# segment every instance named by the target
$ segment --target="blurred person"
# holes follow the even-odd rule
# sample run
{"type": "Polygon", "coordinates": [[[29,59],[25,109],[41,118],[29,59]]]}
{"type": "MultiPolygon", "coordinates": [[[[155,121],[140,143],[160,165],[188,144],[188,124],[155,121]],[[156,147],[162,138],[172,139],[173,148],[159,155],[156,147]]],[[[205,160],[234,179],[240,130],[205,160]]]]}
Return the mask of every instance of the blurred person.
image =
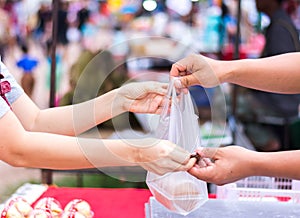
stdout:
{"type": "Polygon", "coordinates": [[[295,11],[293,15],[293,20],[298,31],[300,31],[300,3],[298,0],[297,3],[295,11]]]}
{"type": "Polygon", "coordinates": [[[30,55],[29,54],[29,50],[27,46],[28,45],[23,44],[21,47],[21,49],[23,53],[21,57],[17,62],[16,65],[23,70],[22,71],[21,85],[27,95],[31,98],[32,98],[32,94],[34,89],[35,81],[34,75],[34,70],[37,66],[38,64],[38,60],[30,55]]]}
{"type": "MultiPolygon", "coordinates": [[[[175,84],[177,88],[185,88],[194,85],[200,85],[207,88],[215,87],[223,83],[230,83],[254,89],[270,92],[274,92],[284,94],[291,94],[300,93],[300,75],[299,71],[300,65],[299,61],[300,56],[300,52],[294,52],[270,57],[255,59],[246,59],[230,61],[224,61],[216,60],[200,55],[194,54],[180,60],[173,65],[170,72],[170,76],[180,76],[179,80],[175,84]]],[[[248,150],[239,146],[226,146],[228,147],[198,149],[197,151],[202,160],[188,171],[189,173],[202,180],[220,185],[236,181],[242,178],[250,176],[260,176],[283,177],[293,179],[300,179],[300,171],[297,169],[300,164],[300,150],[271,152],[258,152],[248,150]]]]}
{"type": "Polygon", "coordinates": [[[35,32],[36,36],[38,39],[38,40],[42,41],[44,35],[46,31],[47,26],[49,22],[52,22],[52,13],[50,4],[42,3],[37,13],[37,24],[35,32]]]}
{"type": "Polygon", "coordinates": [[[280,54],[290,52],[300,51],[299,35],[297,30],[290,16],[286,12],[283,8],[282,4],[285,0],[268,0],[262,1],[256,0],[256,6],[258,11],[263,13],[267,15],[270,19],[270,23],[265,31],[265,35],[266,41],[265,46],[261,55],[263,57],[271,56],[280,54]]]}
{"type": "MultiPolygon", "coordinates": [[[[63,75],[65,71],[63,70],[65,66],[65,61],[64,63],[63,58],[62,51],[60,50],[55,53],[55,59],[56,63],[55,74],[56,77],[55,86],[57,96],[58,96],[56,100],[56,105],[58,105],[59,98],[61,97],[62,93],[61,86],[62,88],[62,81],[63,75]]],[[[52,65],[51,50],[52,44],[53,44],[51,40],[48,40],[46,43],[46,61],[47,67],[45,84],[46,88],[50,91],[51,77],[51,63],[52,65]]]]}
{"type": "Polygon", "coordinates": [[[91,13],[88,7],[88,2],[86,1],[81,3],[83,4],[82,8],[80,8],[80,11],[79,9],[77,13],[78,27],[79,31],[83,32],[83,27],[88,21],[90,17],[91,13]]]}
{"type": "Polygon", "coordinates": [[[237,25],[236,16],[235,18],[233,14],[229,9],[229,8],[226,3],[222,2],[221,6],[222,12],[222,16],[221,14],[222,20],[222,29],[221,33],[223,34],[222,41],[222,46],[225,42],[226,43],[233,45],[234,44],[236,40],[237,25]]]}
{"type": "Polygon", "coordinates": [[[292,19],[292,20],[296,18],[297,16],[297,9],[299,2],[298,4],[298,0],[285,0],[283,3],[283,7],[284,9],[287,13],[292,19]]]}
{"type": "Polygon", "coordinates": [[[126,111],[142,113],[160,113],[164,97],[166,93],[167,84],[155,82],[131,83],[86,102],[69,106],[52,108],[40,110],[17,83],[4,64],[1,62],[0,109],[0,127],[1,131],[0,150],[0,159],[9,164],[16,167],[28,167],[52,169],[75,169],[111,166],[132,166],[139,165],[158,174],[163,174],[170,171],[187,170],[196,162],[189,158],[189,153],[169,141],[149,138],[132,140],[112,140],[80,137],[79,135],[96,125],[126,111]]]}
{"type": "MultiPolygon", "coordinates": [[[[270,24],[266,29],[264,34],[265,36],[265,45],[261,55],[261,57],[266,57],[291,52],[300,51],[299,34],[291,18],[284,10],[282,4],[285,0],[266,0],[262,1],[256,0],[256,6],[258,11],[267,15],[270,19],[270,24]]],[[[267,116],[282,117],[285,119],[296,117],[298,112],[298,104],[300,100],[300,95],[284,95],[276,93],[271,93],[255,90],[244,90],[245,95],[240,95],[244,98],[248,100],[246,104],[240,104],[240,115],[244,117],[250,114],[255,117],[267,116]],[[253,105],[257,105],[254,108],[253,105]]],[[[255,118],[245,122],[245,129],[248,136],[253,143],[257,150],[266,151],[274,151],[283,149],[282,143],[285,143],[286,138],[285,133],[285,123],[281,126],[270,124],[262,124],[255,122],[255,118]]],[[[289,146],[287,143],[285,146],[289,146]]]]}
{"type": "Polygon", "coordinates": [[[10,34],[10,27],[9,29],[10,24],[10,20],[8,12],[4,9],[6,0],[0,0],[0,54],[3,61],[5,58],[5,51],[7,47],[7,44],[9,40],[10,34]]]}
{"type": "MultiPolygon", "coordinates": [[[[249,42],[249,39],[253,32],[253,26],[250,20],[249,13],[253,10],[252,6],[251,1],[241,1],[241,10],[240,31],[240,38],[234,39],[232,40],[240,40],[241,44],[245,44],[249,42]]],[[[228,10],[228,14],[230,17],[230,19],[226,21],[228,21],[228,25],[227,27],[229,32],[228,33],[232,35],[233,38],[234,31],[236,34],[237,28],[233,26],[239,21],[237,21],[238,5],[239,4],[238,0],[225,0],[224,3],[227,6],[228,10]]]]}
{"type": "Polygon", "coordinates": [[[27,0],[21,0],[14,3],[13,2],[12,10],[10,16],[14,17],[14,27],[11,26],[10,28],[14,28],[14,36],[16,39],[17,44],[21,44],[27,40],[30,35],[30,27],[31,21],[30,23],[31,16],[33,12],[33,7],[32,9],[33,4],[29,3],[31,2],[27,0]]]}
{"type": "Polygon", "coordinates": [[[59,0],[59,6],[58,15],[57,13],[58,19],[57,34],[57,40],[58,44],[63,46],[67,44],[68,44],[67,33],[68,27],[69,29],[68,14],[68,7],[69,3],[65,1],[59,0]]]}
{"type": "Polygon", "coordinates": [[[221,2],[218,0],[213,0],[212,2],[211,0],[211,5],[207,8],[206,17],[206,22],[203,35],[204,35],[203,38],[205,46],[205,50],[209,51],[207,52],[209,53],[213,53],[217,54],[216,59],[219,55],[222,45],[220,44],[222,41],[221,36],[222,38],[222,31],[220,31],[220,27],[222,23],[222,15],[221,2]]]}

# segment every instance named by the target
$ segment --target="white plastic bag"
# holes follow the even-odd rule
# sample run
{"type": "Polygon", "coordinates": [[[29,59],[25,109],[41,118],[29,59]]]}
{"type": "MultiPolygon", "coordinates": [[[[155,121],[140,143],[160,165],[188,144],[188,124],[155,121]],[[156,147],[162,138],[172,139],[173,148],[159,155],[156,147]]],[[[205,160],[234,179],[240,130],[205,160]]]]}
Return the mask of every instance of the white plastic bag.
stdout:
{"type": "MultiPolygon", "coordinates": [[[[147,174],[146,182],[155,199],[171,211],[184,215],[186,215],[197,209],[207,201],[208,197],[207,185],[206,182],[199,180],[186,172],[173,172],[160,176],[149,171],[147,174]]],[[[171,79],[169,86],[168,97],[169,101],[166,101],[162,112],[160,116],[159,124],[156,131],[156,137],[163,139],[167,139],[180,146],[192,153],[200,143],[200,130],[198,122],[198,116],[196,115],[190,93],[181,93],[177,96],[175,87],[174,86],[174,79],[171,79]],[[171,111],[168,110],[170,101],[171,98],[171,111]]]]}

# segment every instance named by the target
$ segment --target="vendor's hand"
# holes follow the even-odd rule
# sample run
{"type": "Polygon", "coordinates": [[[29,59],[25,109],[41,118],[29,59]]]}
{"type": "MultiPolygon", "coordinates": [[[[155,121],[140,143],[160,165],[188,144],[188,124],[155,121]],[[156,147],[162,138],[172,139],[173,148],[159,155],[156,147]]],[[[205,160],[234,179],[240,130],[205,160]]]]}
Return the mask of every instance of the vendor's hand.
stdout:
{"type": "Polygon", "coordinates": [[[183,88],[188,87],[194,85],[200,85],[207,88],[214,87],[220,84],[219,78],[217,74],[216,74],[211,66],[213,64],[218,62],[214,60],[200,55],[192,54],[185,58],[184,58],[173,64],[170,72],[170,76],[181,77],[179,81],[174,83],[177,88],[183,88]]]}
{"type": "Polygon", "coordinates": [[[219,185],[233,182],[238,180],[252,175],[255,170],[252,166],[252,161],[256,157],[256,152],[248,150],[239,146],[226,146],[228,147],[216,148],[206,148],[198,150],[197,153],[203,158],[201,162],[201,166],[195,164],[188,172],[199,179],[202,180],[219,185]]]}
{"type": "Polygon", "coordinates": [[[195,164],[196,160],[195,158],[190,158],[190,153],[178,146],[167,140],[155,139],[147,139],[143,140],[139,140],[135,142],[138,144],[138,151],[134,157],[134,161],[145,169],[149,171],[153,172],[159,175],[162,175],[169,172],[182,171],[186,171],[192,167],[195,164]]]}
{"type": "Polygon", "coordinates": [[[161,112],[163,99],[167,92],[168,84],[166,83],[154,82],[151,81],[147,82],[136,82],[127,84],[119,89],[118,95],[124,99],[123,107],[125,111],[128,111],[138,113],[153,113],[158,114],[161,112]]]}

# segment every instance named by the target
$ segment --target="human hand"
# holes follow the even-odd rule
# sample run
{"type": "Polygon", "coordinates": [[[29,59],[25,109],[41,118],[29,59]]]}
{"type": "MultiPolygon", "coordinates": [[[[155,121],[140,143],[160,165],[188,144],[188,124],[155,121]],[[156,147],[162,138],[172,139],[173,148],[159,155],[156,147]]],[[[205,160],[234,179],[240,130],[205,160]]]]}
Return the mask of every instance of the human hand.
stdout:
{"type": "Polygon", "coordinates": [[[180,82],[175,82],[175,86],[178,88],[182,88],[187,87],[194,85],[200,85],[204,87],[209,88],[214,87],[220,84],[220,79],[212,67],[213,64],[218,63],[214,60],[201,55],[193,54],[185,58],[184,58],[173,64],[170,72],[170,76],[180,77],[180,82]]]}
{"type": "Polygon", "coordinates": [[[142,167],[147,170],[155,173],[159,175],[162,175],[169,172],[182,171],[186,171],[192,167],[195,164],[196,160],[195,158],[190,158],[190,153],[178,146],[167,140],[155,139],[146,139],[142,140],[138,140],[133,143],[138,146],[136,147],[138,148],[134,158],[134,162],[139,164],[142,167]]]}
{"type": "Polygon", "coordinates": [[[255,160],[256,152],[248,150],[239,146],[226,146],[228,147],[216,148],[207,148],[196,150],[202,159],[200,167],[199,164],[195,164],[188,172],[192,175],[196,177],[201,180],[219,185],[223,185],[227,183],[230,183],[249,176],[252,176],[255,170],[252,166],[252,160],[255,160]]]}
{"type": "Polygon", "coordinates": [[[124,110],[137,113],[153,113],[158,114],[161,112],[163,100],[167,92],[168,84],[166,83],[154,82],[150,81],[148,82],[136,82],[127,84],[121,87],[118,93],[124,100],[123,106],[124,110]]]}

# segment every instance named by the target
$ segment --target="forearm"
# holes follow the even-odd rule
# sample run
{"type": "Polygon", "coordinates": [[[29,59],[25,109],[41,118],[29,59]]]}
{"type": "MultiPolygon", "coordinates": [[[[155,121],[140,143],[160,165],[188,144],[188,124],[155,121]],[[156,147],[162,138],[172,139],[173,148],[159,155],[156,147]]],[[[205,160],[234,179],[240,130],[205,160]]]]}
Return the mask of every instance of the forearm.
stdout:
{"type": "Polygon", "coordinates": [[[57,135],[49,133],[42,133],[26,132],[5,151],[2,155],[2,160],[14,166],[39,168],[60,169],[75,169],[90,168],[112,166],[129,166],[136,165],[134,157],[137,152],[136,148],[130,146],[126,144],[126,141],[118,140],[107,140],[83,138],[79,138],[68,136],[57,135]]]}
{"type": "Polygon", "coordinates": [[[265,91],[281,93],[300,93],[300,85],[299,87],[300,79],[300,61],[300,53],[292,53],[267,58],[257,59],[248,59],[233,61],[218,61],[222,64],[211,64],[214,71],[219,75],[221,82],[227,82],[247,87],[261,90],[265,91]]]}
{"type": "Polygon", "coordinates": [[[299,168],[300,164],[300,150],[295,151],[272,152],[265,152],[257,153],[256,157],[258,157],[252,162],[253,164],[253,168],[252,174],[255,175],[265,176],[278,177],[288,178],[295,179],[300,179],[300,172],[298,168],[299,168]]]}
{"type": "Polygon", "coordinates": [[[53,108],[42,110],[39,114],[31,131],[41,131],[51,133],[61,134],[66,135],[77,135],[107,120],[124,112],[121,98],[117,97],[118,88],[94,99],[86,102],[74,105],[53,108]]]}

